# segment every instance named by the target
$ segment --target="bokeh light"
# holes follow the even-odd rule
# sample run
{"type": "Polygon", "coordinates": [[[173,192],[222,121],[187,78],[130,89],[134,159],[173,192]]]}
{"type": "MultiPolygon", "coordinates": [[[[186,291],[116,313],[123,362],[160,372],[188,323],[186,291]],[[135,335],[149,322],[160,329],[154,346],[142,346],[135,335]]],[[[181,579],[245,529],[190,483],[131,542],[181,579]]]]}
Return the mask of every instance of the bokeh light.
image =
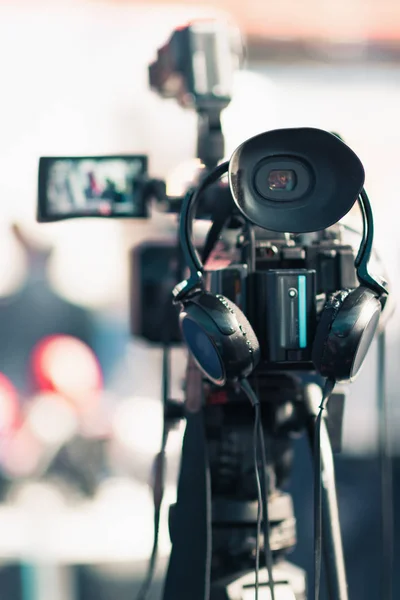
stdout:
{"type": "Polygon", "coordinates": [[[112,427],[115,438],[124,446],[132,452],[154,455],[159,451],[161,445],[162,431],[162,405],[160,401],[150,398],[132,397],[120,401],[116,408],[113,420],[112,427]]]}
{"type": "Polygon", "coordinates": [[[33,435],[43,444],[53,446],[61,446],[73,436],[77,430],[77,418],[72,406],[62,397],[54,393],[47,392],[35,396],[31,401],[26,419],[26,423],[33,435]]]}
{"type": "Polygon", "coordinates": [[[13,432],[20,422],[21,418],[18,393],[13,384],[4,374],[0,373],[0,437],[3,438],[13,432]]]}
{"type": "Polygon", "coordinates": [[[0,460],[2,472],[10,479],[19,479],[33,476],[38,471],[42,456],[43,446],[41,442],[30,430],[29,427],[23,426],[15,432],[13,436],[6,440],[0,447],[0,460]]]}
{"type": "Polygon", "coordinates": [[[50,283],[55,291],[69,302],[93,309],[104,308],[119,302],[126,292],[126,260],[118,223],[114,221],[92,220],[83,219],[82,221],[76,221],[68,223],[68,228],[64,228],[56,243],[48,263],[48,272],[50,283]]]}
{"type": "Polygon", "coordinates": [[[79,411],[83,409],[85,403],[91,404],[97,401],[102,387],[102,374],[100,365],[93,351],[83,342],[71,336],[61,335],[54,335],[42,339],[36,346],[33,351],[31,360],[32,372],[35,381],[39,389],[53,391],[72,401],[79,411]]]}

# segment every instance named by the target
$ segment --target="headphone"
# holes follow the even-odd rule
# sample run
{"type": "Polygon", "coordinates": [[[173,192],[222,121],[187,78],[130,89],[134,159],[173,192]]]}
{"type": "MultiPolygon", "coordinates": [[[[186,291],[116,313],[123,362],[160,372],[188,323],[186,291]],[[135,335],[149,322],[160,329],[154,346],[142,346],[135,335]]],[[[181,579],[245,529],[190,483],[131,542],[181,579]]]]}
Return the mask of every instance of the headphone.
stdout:
{"type": "MultiPolygon", "coordinates": [[[[190,272],[189,278],[178,284],[173,291],[174,304],[180,304],[180,328],[186,344],[197,365],[206,378],[216,385],[220,386],[248,377],[258,364],[260,357],[260,349],[257,337],[245,315],[233,302],[221,295],[215,295],[205,290],[203,278],[204,267],[194,245],[192,228],[199,200],[204,190],[229,171],[229,161],[225,161],[206,176],[195,190],[190,190],[185,196],[181,210],[179,232],[183,255],[190,272]]],[[[352,381],[360,369],[378,326],[384,300],[388,293],[386,281],[376,279],[369,274],[368,265],[372,250],[374,229],[372,209],[364,188],[358,198],[363,223],[362,240],[354,264],[360,285],[355,290],[340,290],[331,295],[327,300],[318,323],[312,350],[312,360],[318,373],[333,381],[352,381]]]]}

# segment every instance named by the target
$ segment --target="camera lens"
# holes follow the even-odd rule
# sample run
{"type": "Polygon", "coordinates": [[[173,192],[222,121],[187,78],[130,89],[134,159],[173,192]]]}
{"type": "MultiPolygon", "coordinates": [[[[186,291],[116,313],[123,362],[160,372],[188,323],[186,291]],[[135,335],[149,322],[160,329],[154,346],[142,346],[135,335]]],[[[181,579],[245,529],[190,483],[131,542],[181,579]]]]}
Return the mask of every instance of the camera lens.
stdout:
{"type": "Polygon", "coordinates": [[[269,172],[268,177],[268,186],[269,190],[274,191],[276,190],[291,191],[295,188],[297,182],[296,173],[292,170],[280,170],[274,169],[269,172]]]}
{"type": "Polygon", "coordinates": [[[289,157],[271,157],[259,162],[254,171],[253,188],[262,198],[278,202],[297,200],[305,195],[309,190],[312,185],[313,177],[312,173],[308,165],[296,159],[289,157]]]}

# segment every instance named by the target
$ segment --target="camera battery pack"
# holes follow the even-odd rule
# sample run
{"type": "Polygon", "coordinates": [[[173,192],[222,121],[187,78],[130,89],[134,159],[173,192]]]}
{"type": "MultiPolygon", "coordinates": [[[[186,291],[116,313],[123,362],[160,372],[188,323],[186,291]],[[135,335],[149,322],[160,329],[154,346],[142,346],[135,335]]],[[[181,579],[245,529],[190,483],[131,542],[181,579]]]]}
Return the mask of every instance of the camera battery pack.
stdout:
{"type": "Polygon", "coordinates": [[[311,359],[312,342],[314,338],[316,326],[316,271],[304,269],[294,270],[283,269],[259,272],[249,275],[249,290],[249,310],[248,317],[253,327],[258,334],[263,360],[270,364],[295,363],[309,363],[311,359]]]}

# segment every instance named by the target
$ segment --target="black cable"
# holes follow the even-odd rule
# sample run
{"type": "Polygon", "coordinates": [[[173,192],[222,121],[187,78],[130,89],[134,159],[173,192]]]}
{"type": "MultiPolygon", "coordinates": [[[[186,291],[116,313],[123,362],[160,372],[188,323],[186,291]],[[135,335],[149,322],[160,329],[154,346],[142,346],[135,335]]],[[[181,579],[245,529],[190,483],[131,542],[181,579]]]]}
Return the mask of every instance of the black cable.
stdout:
{"type": "Polygon", "coordinates": [[[146,577],[136,597],[136,600],[144,600],[146,599],[152,584],[153,579],[155,570],[158,549],[159,529],[161,509],[155,509],[154,514],[154,535],[152,552],[150,558],[146,577]]]}
{"type": "MultiPolygon", "coordinates": [[[[154,471],[153,475],[154,479],[153,488],[154,516],[154,534],[152,551],[147,570],[146,576],[136,597],[136,600],[146,600],[153,581],[155,571],[158,548],[161,509],[164,492],[165,466],[166,460],[166,449],[170,427],[166,420],[164,414],[164,421],[161,448],[155,459],[153,467],[154,471]]],[[[163,368],[162,385],[164,410],[169,391],[169,378],[170,374],[169,355],[169,346],[165,345],[163,349],[163,368]]]]}
{"type": "Polygon", "coordinates": [[[393,502],[393,479],[390,444],[389,418],[388,411],[386,389],[385,366],[386,358],[385,354],[386,346],[385,333],[382,331],[378,337],[378,380],[377,384],[378,406],[379,440],[379,453],[381,472],[381,499],[382,573],[381,571],[382,600],[392,600],[393,596],[393,571],[394,549],[394,539],[393,535],[394,527],[393,502]]]}
{"type": "Polygon", "coordinates": [[[272,551],[270,545],[271,534],[268,508],[269,488],[267,476],[266,445],[265,447],[264,435],[261,420],[260,422],[259,428],[260,446],[262,467],[261,470],[261,478],[263,490],[262,498],[263,508],[263,518],[264,540],[264,551],[267,570],[270,584],[271,594],[271,600],[275,600],[275,592],[273,574],[273,560],[272,551]]]}
{"type": "Polygon", "coordinates": [[[136,597],[136,600],[145,600],[148,594],[153,581],[155,571],[158,548],[159,532],[161,512],[161,508],[164,491],[165,452],[165,451],[168,434],[167,432],[163,437],[162,449],[155,459],[154,468],[154,486],[153,490],[154,510],[154,532],[153,545],[146,576],[144,581],[136,597]]]}
{"type": "Polygon", "coordinates": [[[212,496],[211,475],[209,461],[207,453],[206,454],[205,482],[206,498],[206,549],[205,572],[204,600],[209,600],[210,596],[211,573],[212,559],[212,496]]]}
{"type": "MultiPolygon", "coordinates": [[[[167,418],[167,405],[169,400],[170,382],[170,342],[172,335],[172,324],[174,323],[175,309],[172,300],[168,300],[164,308],[166,326],[163,333],[162,386],[163,418],[163,430],[161,448],[155,459],[153,467],[153,475],[154,479],[153,484],[154,520],[154,533],[152,550],[145,578],[135,600],[146,600],[148,594],[153,581],[155,571],[158,548],[161,509],[164,492],[165,466],[166,464],[166,448],[171,426],[167,418]]],[[[176,279],[179,280],[183,266],[182,254],[179,250],[179,243],[178,245],[178,261],[176,279]]]]}
{"type": "MultiPolygon", "coordinates": [[[[273,559],[270,544],[270,527],[268,515],[268,496],[267,467],[266,462],[264,437],[262,427],[260,402],[248,381],[244,378],[240,383],[241,388],[250,401],[255,411],[255,436],[254,443],[256,448],[254,453],[255,461],[256,480],[260,482],[261,499],[259,495],[259,513],[262,513],[264,530],[264,551],[269,584],[271,592],[271,600],[275,600],[275,595],[273,573],[273,559]],[[259,473],[258,454],[258,449],[259,445],[261,450],[261,478],[259,473]]],[[[257,542],[257,547],[259,543],[259,538],[257,542]]]]}
{"type": "Polygon", "coordinates": [[[335,384],[334,380],[328,379],[325,384],[323,391],[321,402],[319,406],[319,411],[315,421],[314,430],[314,510],[314,600],[319,600],[320,594],[320,585],[322,556],[322,496],[321,492],[322,482],[321,447],[321,429],[322,415],[328,400],[334,388],[335,384]]]}
{"type": "Polygon", "coordinates": [[[259,442],[258,438],[261,419],[260,418],[260,405],[256,404],[254,407],[255,411],[255,418],[253,434],[253,444],[254,464],[256,481],[258,502],[257,513],[256,544],[255,569],[255,600],[258,600],[259,590],[259,578],[260,556],[260,540],[261,534],[262,512],[262,492],[258,466],[259,462],[258,457],[258,452],[259,442]]]}

